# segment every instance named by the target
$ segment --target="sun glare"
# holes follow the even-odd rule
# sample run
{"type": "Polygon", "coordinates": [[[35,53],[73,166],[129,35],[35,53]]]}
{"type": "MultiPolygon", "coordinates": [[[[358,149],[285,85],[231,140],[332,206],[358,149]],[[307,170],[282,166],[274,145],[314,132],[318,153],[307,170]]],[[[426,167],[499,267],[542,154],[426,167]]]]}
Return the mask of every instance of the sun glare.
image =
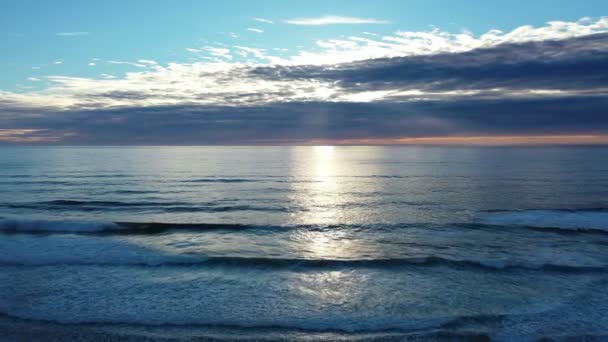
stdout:
{"type": "Polygon", "coordinates": [[[314,146],[314,149],[315,153],[322,154],[329,154],[333,153],[335,147],[333,146],[314,146]]]}

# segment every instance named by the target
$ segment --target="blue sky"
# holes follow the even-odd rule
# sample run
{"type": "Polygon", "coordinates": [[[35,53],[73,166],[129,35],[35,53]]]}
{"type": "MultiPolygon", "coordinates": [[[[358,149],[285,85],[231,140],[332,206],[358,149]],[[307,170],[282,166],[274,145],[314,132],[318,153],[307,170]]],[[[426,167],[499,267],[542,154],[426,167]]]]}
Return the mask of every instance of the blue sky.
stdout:
{"type": "Polygon", "coordinates": [[[99,144],[302,144],[333,143],[354,144],[440,142],[514,141],[608,143],[608,119],[604,118],[608,99],[608,1],[440,1],[436,0],[312,1],[58,1],[0,0],[0,143],[99,144]]]}
{"type": "Polygon", "coordinates": [[[44,85],[26,81],[28,77],[38,77],[51,74],[97,77],[102,73],[123,73],[135,68],[125,65],[95,63],[95,59],[125,61],[148,59],[161,63],[186,62],[195,57],[184,48],[218,44],[243,45],[260,48],[286,48],[286,55],[303,49],[314,50],[316,41],[369,32],[384,34],[399,30],[414,31],[428,30],[432,25],[451,32],[468,30],[478,35],[492,29],[511,30],[522,25],[541,25],[550,20],[574,21],[583,17],[592,17],[608,13],[608,2],[597,0],[573,1],[441,1],[437,0],[403,1],[380,0],[370,1],[229,1],[171,1],[167,0],[125,1],[59,1],[3,0],[0,4],[0,40],[4,47],[0,53],[0,90],[18,90],[18,84],[40,88],[44,85]],[[283,23],[288,19],[320,17],[324,15],[333,15],[391,21],[387,24],[300,26],[283,23]],[[273,20],[273,25],[254,21],[255,17],[273,20]],[[247,28],[262,29],[263,33],[251,32],[247,28]],[[75,35],[56,35],[61,33],[74,33],[75,35]],[[239,38],[231,38],[230,33],[236,34],[239,38]]]}

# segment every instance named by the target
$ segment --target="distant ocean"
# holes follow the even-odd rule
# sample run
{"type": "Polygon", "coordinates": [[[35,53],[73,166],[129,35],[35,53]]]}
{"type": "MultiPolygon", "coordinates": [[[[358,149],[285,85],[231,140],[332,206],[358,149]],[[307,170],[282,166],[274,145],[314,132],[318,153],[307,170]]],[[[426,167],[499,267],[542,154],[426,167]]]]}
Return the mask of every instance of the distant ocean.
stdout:
{"type": "Polygon", "coordinates": [[[51,147],[0,148],[0,329],[11,336],[116,337],[139,339],[202,338],[232,339],[245,338],[302,340],[438,338],[490,338],[504,340],[580,337],[608,337],[608,147],[51,147]]]}

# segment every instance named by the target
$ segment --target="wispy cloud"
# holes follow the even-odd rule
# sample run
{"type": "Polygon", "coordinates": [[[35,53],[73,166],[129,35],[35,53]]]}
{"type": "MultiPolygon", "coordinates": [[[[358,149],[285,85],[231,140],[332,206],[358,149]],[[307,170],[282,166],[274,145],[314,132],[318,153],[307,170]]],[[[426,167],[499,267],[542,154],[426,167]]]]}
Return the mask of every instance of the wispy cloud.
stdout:
{"type": "Polygon", "coordinates": [[[269,24],[273,24],[275,23],[271,20],[263,18],[255,17],[257,18],[252,18],[256,21],[263,23],[269,24]]]}
{"type": "Polygon", "coordinates": [[[111,64],[125,65],[136,66],[134,67],[144,68],[148,66],[146,64],[129,62],[123,61],[117,61],[111,60],[107,62],[111,64]]]}
{"type": "Polygon", "coordinates": [[[257,48],[253,48],[240,46],[234,46],[237,51],[238,49],[237,54],[242,55],[240,56],[246,57],[251,54],[252,55],[257,58],[263,59],[266,58],[265,51],[265,50],[257,48]]]}
{"type": "Polygon", "coordinates": [[[28,77],[27,79],[28,81],[32,81],[36,82],[37,81],[41,81],[41,79],[34,77],[28,77]]]}
{"type": "Polygon", "coordinates": [[[139,63],[143,64],[152,65],[150,66],[158,65],[158,63],[156,61],[143,59],[139,59],[138,62],[139,63]]]}
{"type": "Polygon", "coordinates": [[[78,36],[87,35],[90,33],[88,32],[60,32],[55,34],[58,36],[78,36]]]}
{"type": "Polygon", "coordinates": [[[353,17],[337,16],[329,15],[325,16],[310,18],[295,18],[284,21],[289,24],[298,25],[302,25],[315,26],[324,25],[347,24],[389,24],[390,22],[385,20],[381,20],[372,18],[359,18],[353,17]]]}
{"type": "Polygon", "coordinates": [[[213,47],[205,47],[204,49],[211,55],[217,57],[224,58],[230,60],[233,58],[230,54],[230,49],[213,47]]]}
{"type": "Polygon", "coordinates": [[[248,31],[259,33],[263,33],[264,31],[265,30],[254,28],[247,28],[248,31]]]}

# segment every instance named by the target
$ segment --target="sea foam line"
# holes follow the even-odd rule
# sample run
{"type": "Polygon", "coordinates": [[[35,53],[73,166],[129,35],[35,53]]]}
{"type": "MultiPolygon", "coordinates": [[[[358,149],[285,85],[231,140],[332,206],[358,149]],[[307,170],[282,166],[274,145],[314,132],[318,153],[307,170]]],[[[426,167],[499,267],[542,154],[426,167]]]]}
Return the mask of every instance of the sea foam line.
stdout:
{"type": "Polygon", "coordinates": [[[476,222],[488,225],[505,226],[521,226],[537,228],[548,228],[575,231],[581,231],[590,230],[608,232],[608,211],[601,208],[596,209],[564,210],[530,210],[508,211],[491,211],[482,213],[478,215],[476,222]]]}

